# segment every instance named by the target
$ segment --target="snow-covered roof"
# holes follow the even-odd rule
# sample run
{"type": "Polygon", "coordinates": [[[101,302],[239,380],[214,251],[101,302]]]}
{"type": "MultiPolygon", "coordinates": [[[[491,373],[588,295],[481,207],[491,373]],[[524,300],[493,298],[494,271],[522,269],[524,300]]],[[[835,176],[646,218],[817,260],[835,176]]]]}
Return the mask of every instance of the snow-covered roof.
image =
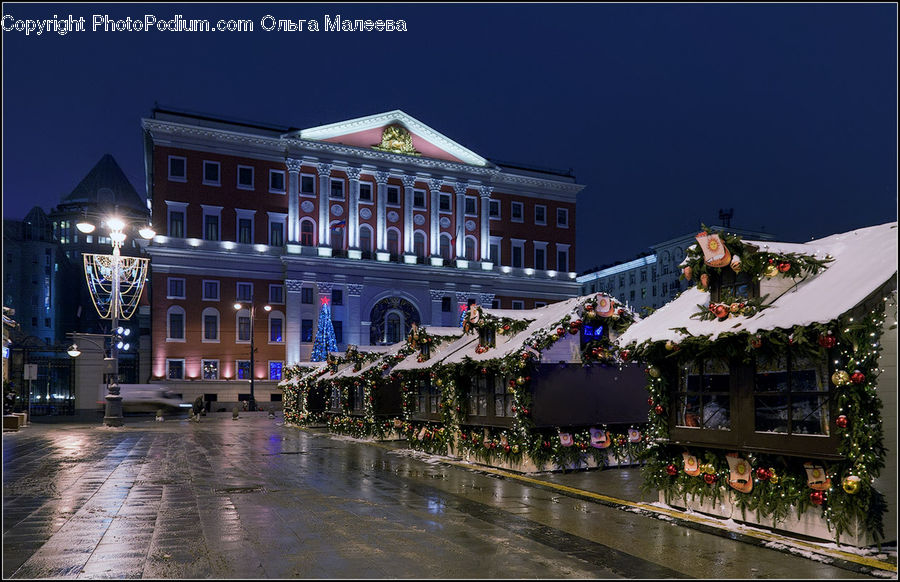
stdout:
{"type": "Polygon", "coordinates": [[[897,221],[834,235],[802,244],[791,243],[743,241],[758,246],[761,252],[780,253],[799,253],[821,257],[829,255],[834,259],[824,270],[797,283],[784,291],[780,296],[770,296],[766,301],[772,305],[751,317],[728,318],[723,321],[691,318],[698,310],[698,305],[709,305],[710,294],[692,287],[648,317],[632,325],[618,340],[620,346],[651,341],[680,340],[683,336],[672,328],[685,328],[694,336],[709,335],[712,339],[725,332],[756,332],[761,330],[782,329],[832,321],[856,306],[897,274],[897,221]]]}
{"type": "MultiPolygon", "coordinates": [[[[482,309],[485,314],[514,319],[530,321],[529,326],[515,335],[496,335],[496,346],[482,353],[476,353],[477,341],[468,343],[445,358],[444,363],[448,364],[459,363],[467,357],[475,361],[483,361],[502,358],[520,349],[528,338],[541,329],[546,329],[559,321],[568,314],[574,318],[578,317],[577,308],[586,297],[577,297],[561,301],[537,308],[528,310],[516,310],[482,309]]],[[[479,335],[475,333],[471,335],[477,340],[479,335]]]]}
{"type": "MultiPolygon", "coordinates": [[[[397,364],[393,369],[397,371],[424,369],[432,367],[440,363],[449,356],[455,352],[462,349],[478,340],[478,334],[464,334],[462,328],[449,328],[457,331],[457,335],[462,336],[450,341],[445,341],[435,348],[431,349],[429,360],[419,362],[416,354],[409,356],[397,364]]],[[[428,328],[428,332],[432,333],[432,328],[428,328]]]]}
{"type": "Polygon", "coordinates": [[[293,386],[298,386],[301,380],[310,374],[326,366],[326,362],[306,362],[298,363],[297,365],[299,369],[298,373],[289,379],[286,378],[280,381],[277,385],[280,387],[292,385],[293,386]]]}

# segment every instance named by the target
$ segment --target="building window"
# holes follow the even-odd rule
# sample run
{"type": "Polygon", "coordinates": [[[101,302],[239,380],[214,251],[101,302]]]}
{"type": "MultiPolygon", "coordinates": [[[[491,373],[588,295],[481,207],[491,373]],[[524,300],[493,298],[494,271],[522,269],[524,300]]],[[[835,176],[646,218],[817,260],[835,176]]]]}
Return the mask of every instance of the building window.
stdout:
{"type": "Polygon", "coordinates": [[[167,315],[167,341],[184,341],[185,337],[185,311],[180,307],[174,306],[169,308],[167,315]]]}
{"type": "Polygon", "coordinates": [[[361,225],[359,232],[359,247],[361,251],[371,253],[372,251],[372,229],[367,225],[361,225]]]}
{"type": "Polygon", "coordinates": [[[343,305],[343,294],[341,289],[333,289],[331,294],[332,300],[332,306],[339,306],[343,305]]]}
{"type": "Polygon", "coordinates": [[[465,196],[465,206],[464,211],[467,216],[473,216],[477,214],[477,198],[472,196],[465,196]]]}
{"type": "Polygon", "coordinates": [[[413,190],[413,207],[419,209],[426,209],[426,194],[424,190],[413,190]]]}
{"type": "Polygon", "coordinates": [[[239,189],[252,190],[254,189],[254,167],[248,166],[238,165],[237,180],[237,186],[239,189]]]}
{"type": "Polygon", "coordinates": [[[471,261],[476,261],[476,238],[469,236],[467,236],[464,241],[464,255],[466,260],[471,261]]]}
{"type": "Polygon", "coordinates": [[[489,217],[492,219],[497,220],[501,219],[500,202],[499,200],[489,200],[489,217]]]}
{"type": "Polygon", "coordinates": [[[282,380],[283,368],[284,364],[283,361],[269,361],[269,380],[282,380]]]}
{"type": "Polygon", "coordinates": [[[359,187],[359,200],[362,202],[372,202],[372,185],[367,182],[360,182],[359,187]]]}
{"type": "Polygon", "coordinates": [[[251,218],[238,218],[238,242],[242,244],[252,244],[252,231],[253,223],[251,218]]]}
{"type": "Polygon", "coordinates": [[[511,244],[512,257],[511,266],[515,268],[523,268],[524,252],[524,241],[520,240],[513,240],[511,244]]]}
{"type": "Polygon", "coordinates": [[[284,304],[284,286],[281,284],[269,284],[269,304],[284,304]]]}
{"type": "Polygon", "coordinates": [[[205,185],[209,185],[220,186],[220,163],[211,161],[203,161],[203,178],[202,183],[205,185]]]}
{"type": "Polygon", "coordinates": [[[219,360],[204,360],[201,361],[202,371],[202,378],[205,380],[217,380],[219,377],[219,360]]]}
{"type": "Polygon", "coordinates": [[[185,211],[182,209],[175,210],[170,208],[168,215],[168,228],[167,232],[170,237],[181,238],[185,238],[185,211]]]}
{"type": "Polygon", "coordinates": [[[315,246],[315,238],[314,233],[315,225],[312,220],[301,220],[300,244],[306,246],[315,246]]]}
{"type": "Polygon", "coordinates": [[[301,287],[301,304],[313,304],[313,289],[310,287],[301,287]]]}
{"type": "Polygon", "coordinates": [[[313,342],[313,319],[301,319],[301,342],[313,342]]]}
{"type": "Polygon", "coordinates": [[[270,219],[269,230],[269,246],[284,246],[284,222],[280,221],[274,221],[270,219]]]}
{"type": "Polygon", "coordinates": [[[167,299],[185,299],[185,279],[169,277],[167,281],[168,283],[168,290],[167,299]]]}
{"type": "Polygon", "coordinates": [[[186,158],[178,156],[168,156],[168,179],[171,181],[186,182],[186,158]]]}
{"type": "Polygon", "coordinates": [[[220,218],[218,214],[214,215],[210,214],[204,214],[204,239],[211,241],[219,241],[219,226],[220,218]]]}
{"type": "Polygon", "coordinates": [[[546,244],[540,245],[537,243],[535,243],[534,256],[534,268],[537,270],[546,270],[546,244]]]}
{"type": "Polygon", "coordinates": [[[640,274],[640,282],[643,283],[647,281],[647,273],[646,269],[641,269],[640,274]]]}
{"type": "Polygon", "coordinates": [[[511,216],[510,220],[513,222],[524,222],[524,207],[523,203],[512,201],[511,204],[511,216]]]}
{"type": "Polygon", "coordinates": [[[335,336],[335,341],[339,344],[343,343],[342,321],[338,320],[332,320],[332,324],[335,336]]]}
{"type": "Polygon", "coordinates": [[[452,212],[452,195],[449,193],[445,193],[441,192],[439,195],[439,212],[452,212]]]}
{"type": "Polygon", "coordinates": [[[561,273],[570,272],[569,253],[569,249],[568,245],[561,245],[557,244],[557,270],[561,273]]]}
{"type": "Polygon", "coordinates": [[[389,228],[387,232],[387,249],[390,254],[395,255],[400,255],[399,238],[400,238],[398,230],[393,228],[389,228]]]}
{"type": "Polygon", "coordinates": [[[387,198],[386,202],[388,205],[399,206],[400,204],[400,190],[398,186],[388,186],[387,187],[387,198]]]}
{"type": "Polygon", "coordinates": [[[557,227],[567,228],[569,224],[568,217],[568,209],[564,208],[557,208],[557,227]]]}
{"type": "Polygon", "coordinates": [[[535,225],[546,225],[546,206],[542,205],[534,205],[535,219],[535,225]]]}
{"type": "Polygon", "coordinates": [[[240,301],[251,301],[253,294],[253,283],[243,282],[237,282],[237,299],[240,301]]]}
{"type": "Polygon", "coordinates": [[[315,195],[315,176],[310,174],[302,174],[300,178],[300,194],[312,196],[315,195]]]}
{"type": "Polygon", "coordinates": [[[167,367],[167,375],[168,379],[184,379],[184,359],[166,359],[167,367]]]}
{"type": "Polygon", "coordinates": [[[342,178],[330,178],[330,197],[333,199],[344,200],[344,182],[342,178]]]}
{"type": "Polygon", "coordinates": [[[499,265],[501,260],[500,247],[500,240],[494,238],[496,237],[492,237],[489,246],[489,259],[493,264],[499,265]]]}
{"type": "Polygon", "coordinates": [[[451,297],[444,296],[441,300],[441,311],[447,313],[451,312],[451,297]]]}
{"type": "Polygon", "coordinates": [[[511,305],[512,305],[512,309],[516,309],[520,310],[524,309],[524,301],[520,300],[512,300],[511,305]]]}
{"type": "Polygon", "coordinates": [[[453,253],[450,234],[445,233],[440,234],[440,255],[442,259],[447,260],[451,260],[453,253]]]}
{"type": "Polygon", "coordinates": [[[275,315],[274,313],[269,315],[269,343],[283,343],[283,317],[279,314],[275,315]]]}
{"type": "Polygon", "coordinates": [[[426,238],[424,233],[420,231],[416,231],[414,234],[414,253],[417,257],[421,258],[425,257],[427,253],[426,246],[426,238]]]}
{"type": "Polygon", "coordinates": [[[250,311],[246,309],[243,309],[238,311],[236,315],[237,323],[237,333],[236,342],[249,342],[251,339],[251,326],[250,311]]]}
{"type": "Polygon", "coordinates": [[[277,170],[271,169],[269,175],[269,193],[285,194],[285,172],[282,170],[277,170]]]}
{"type": "Polygon", "coordinates": [[[251,369],[249,360],[237,360],[236,363],[236,375],[237,379],[242,380],[246,380],[250,379],[251,375],[251,369]]]}
{"type": "Polygon", "coordinates": [[[202,311],[203,325],[203,342],[219,342],[219,312],[214,308],[207,308],[202,311]]]}

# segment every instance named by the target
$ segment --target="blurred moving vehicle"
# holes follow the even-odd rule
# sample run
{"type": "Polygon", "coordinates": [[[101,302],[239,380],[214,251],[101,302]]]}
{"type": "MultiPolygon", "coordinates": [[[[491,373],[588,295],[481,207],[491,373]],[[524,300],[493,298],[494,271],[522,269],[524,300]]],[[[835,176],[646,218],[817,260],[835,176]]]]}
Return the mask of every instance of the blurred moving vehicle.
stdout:
{"type": "MultiPolygon", "coordinates": [[[[183,401],[179,396],[164,387],[154,384],[120,384],[120,394],[122,398],[123,412],[128,413],[148,412],[153,413],[161,409],[166,413],[186,411],[191,408],[191,404],[183,401]]],[[[101,409],[105,408],[106,403],[107,385],[100,385],[97,406],[101,409]]]]}

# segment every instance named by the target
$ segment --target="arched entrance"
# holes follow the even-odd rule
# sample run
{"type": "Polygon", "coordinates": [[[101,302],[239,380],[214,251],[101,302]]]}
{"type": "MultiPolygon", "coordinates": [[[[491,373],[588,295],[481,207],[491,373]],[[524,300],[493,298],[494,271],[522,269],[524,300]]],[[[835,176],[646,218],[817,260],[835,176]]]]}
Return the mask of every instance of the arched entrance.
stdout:
{"type": "Polygon", "coordinates": [[[399,297],[389,297],[379,301],[373,306],[370,316],[370,341],[372,345],[396,343],[403,340],[409,332],[412,323],[421,324],[419,312],[411,302],[399,297]]]}

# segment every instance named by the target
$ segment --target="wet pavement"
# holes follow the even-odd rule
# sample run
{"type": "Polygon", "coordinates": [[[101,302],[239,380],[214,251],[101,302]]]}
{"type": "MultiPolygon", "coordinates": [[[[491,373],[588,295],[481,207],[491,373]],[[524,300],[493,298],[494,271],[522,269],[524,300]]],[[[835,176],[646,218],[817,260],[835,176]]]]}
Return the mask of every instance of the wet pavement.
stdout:
{"type": "MultiPolygon", "coordinates": [[[[626,468],[521,476],[404,450],[401,443],[371,443],[285,426],[261,413],[243,413],[237,421],[229,414],[211,414],[197,423],[171,418],[160,424],[150,417],[127,417],[124,428],[109,428],[94,424],[31,424],[15,433],[3,433],[3,578],[438,578],[871,578],[866,568],[785,552],[678,520],[657,518],[638,508],[657,499],[640,492],[639,469],[626,468]]],[[[897,578],[895,568],[873,572],[874,576],[897,578]]]]}

